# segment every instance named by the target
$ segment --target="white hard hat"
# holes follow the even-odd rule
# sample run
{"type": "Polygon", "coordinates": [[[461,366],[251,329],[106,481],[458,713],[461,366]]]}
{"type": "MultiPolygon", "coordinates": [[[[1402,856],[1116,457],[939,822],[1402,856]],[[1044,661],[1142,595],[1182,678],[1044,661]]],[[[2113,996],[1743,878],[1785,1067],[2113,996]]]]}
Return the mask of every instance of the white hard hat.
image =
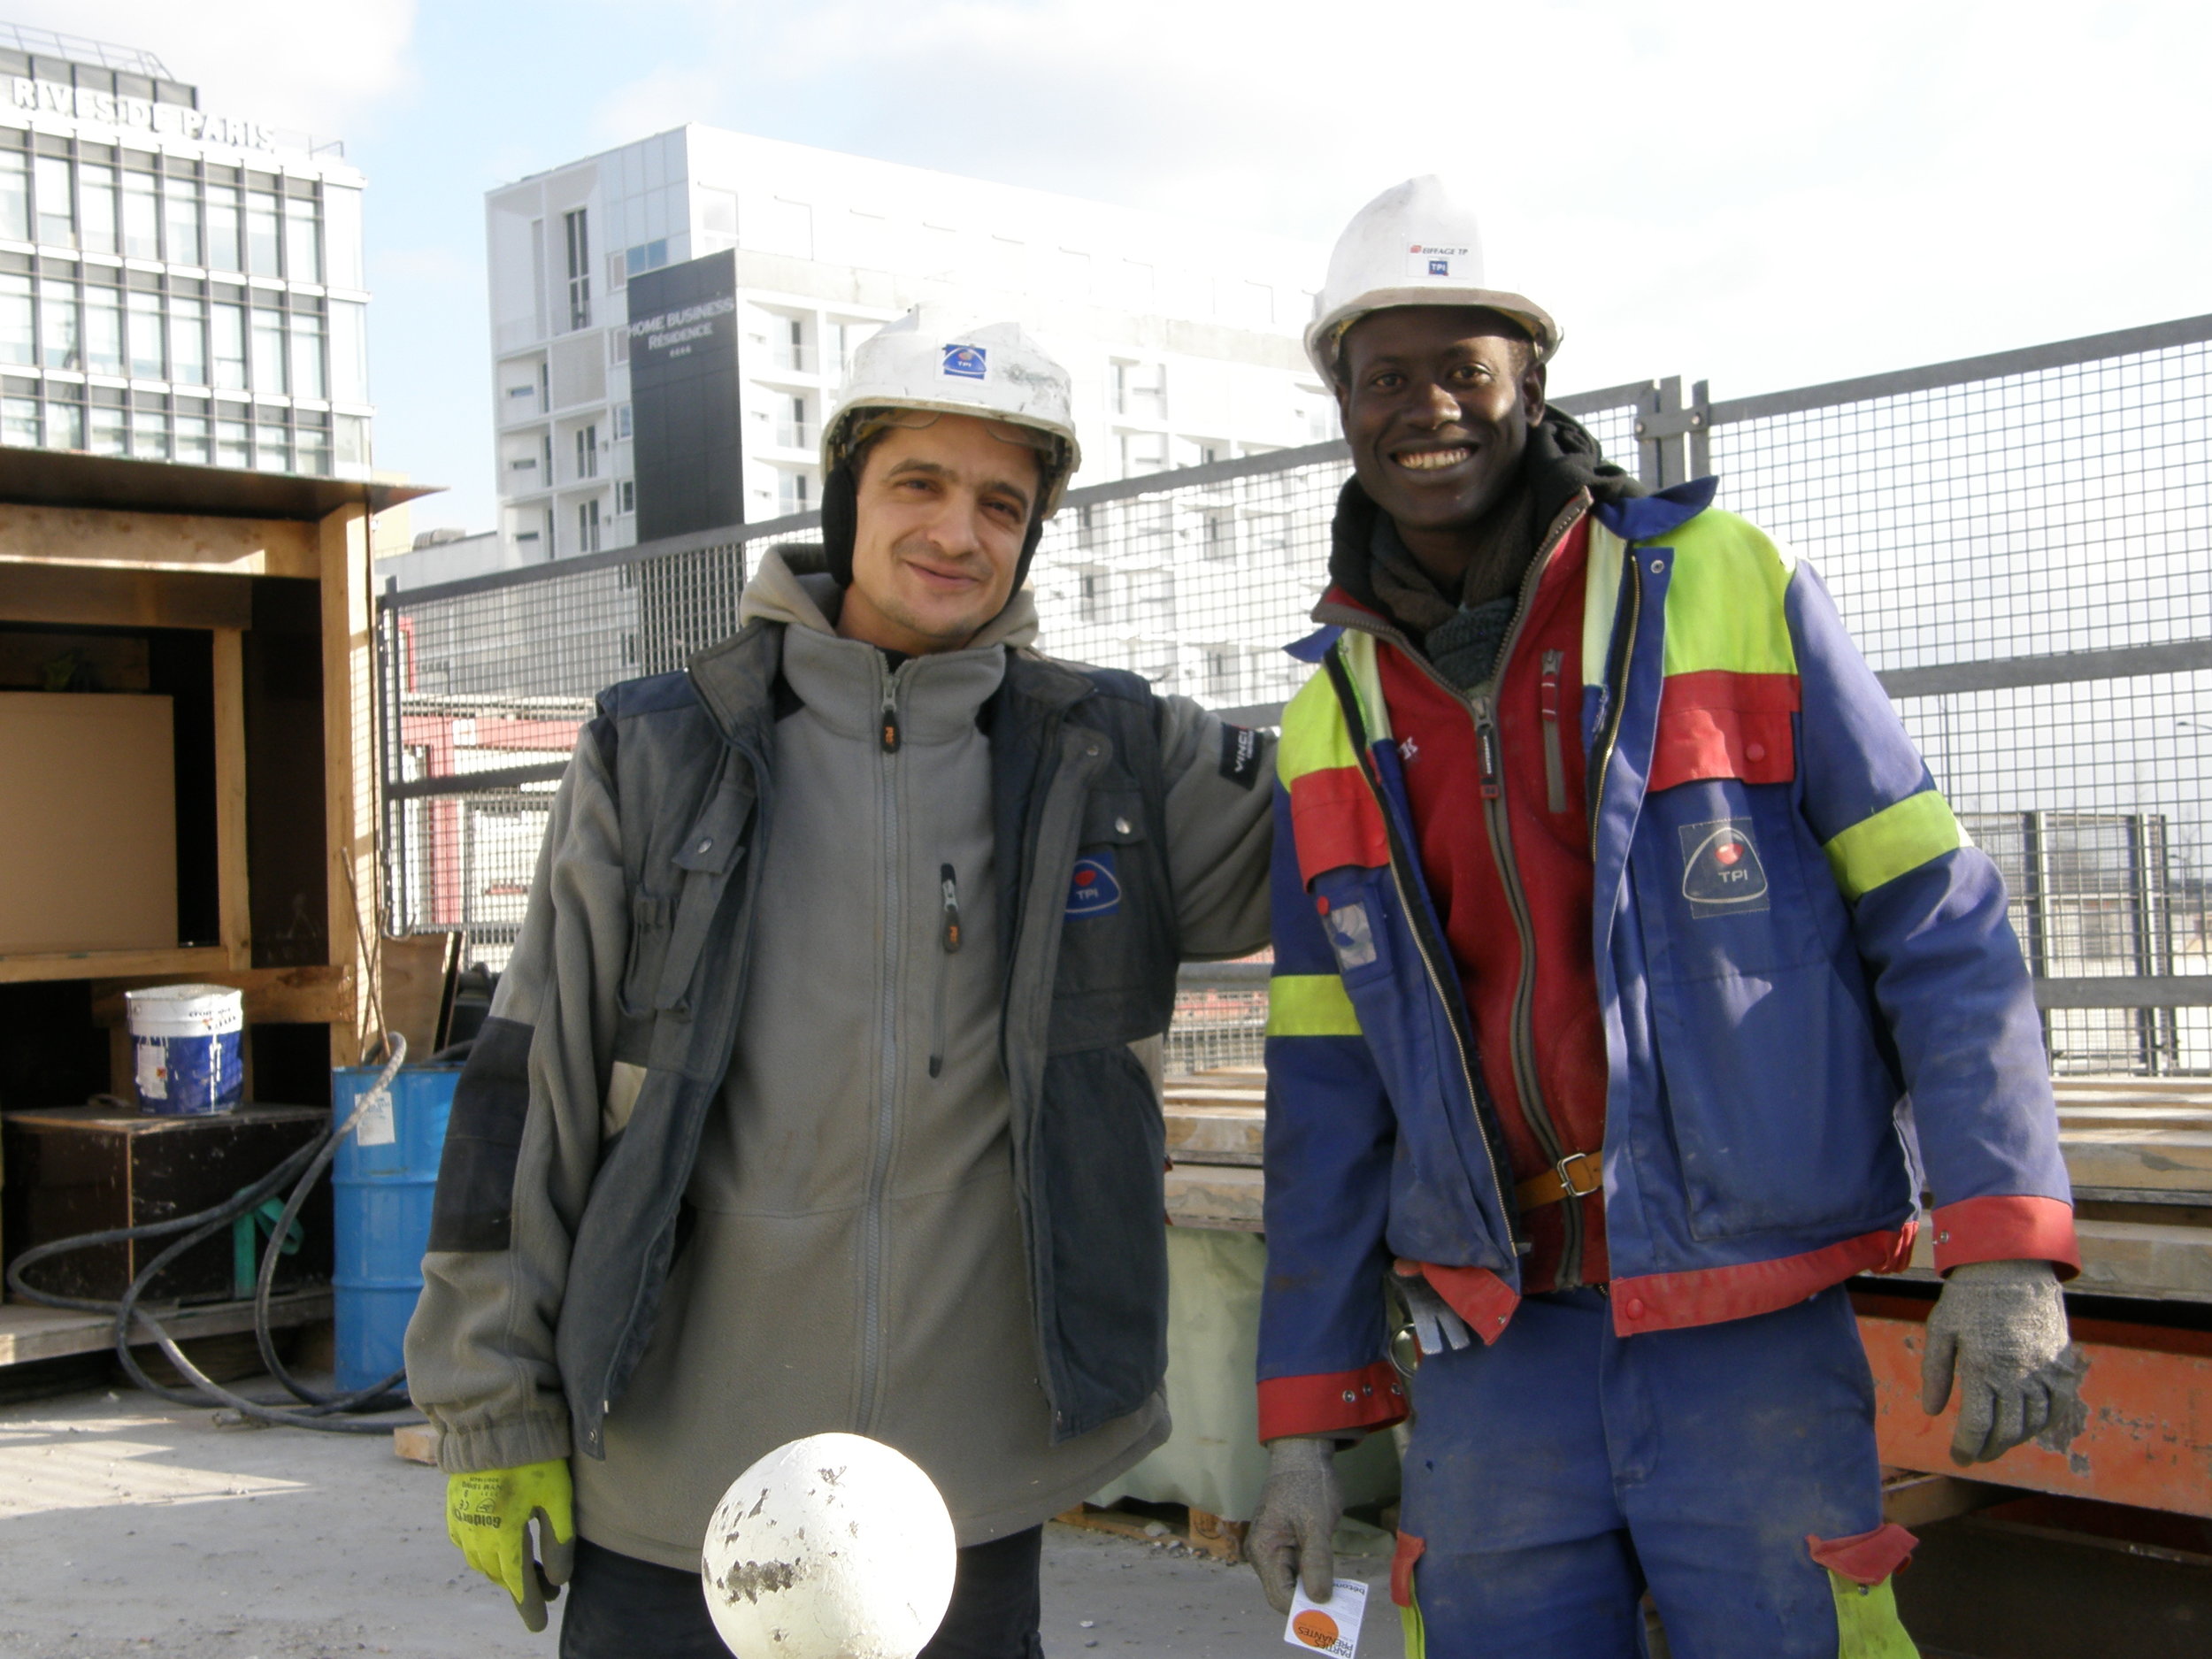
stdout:
{"type": "Polygon", "coordinates": [[[711,1618],[724,1643],[741,1659],[913,1659],[933,1637],[949,1602],[957,1563],[954,1527],[941,1495],[925,1471],[895,1449],[864,1436],[829,1432],[789,1442],[756,1462],[729,1487],[709,1523],[702,1554],[702,1578],[711,1618]]]}
{"type": "Polygon", "coordinates": [[[974,324],[936,306],[921,304],[880,329],[856,348],[849,377],[823,432],[822,457],[826,473],[858,442],[857,418],[864,411],[900,409],[980,417],[1027,428],[1049,437],[1043,517],[1056,511],[1069,478],[1080,465],[1080,453],[1073,422],[1071,385],[1068,373],[1014,322],[974,324]]]}
{"type": "Polygon", "coordinates": [[[1326,381],[1334,380],[1343,334],[1372,311],[1407,306],[1471,306],[1496,310],[1526,326],[1535,343],[1537,362],[1546,362],[1559,347],[1562,331],[1547,311],[1519,293],[1489,286],[1476,218],[1436,175],[1409,180],[1380,194],[1355,215],[1335,244],[1305,342],[1309,357],[1326,381]]]}

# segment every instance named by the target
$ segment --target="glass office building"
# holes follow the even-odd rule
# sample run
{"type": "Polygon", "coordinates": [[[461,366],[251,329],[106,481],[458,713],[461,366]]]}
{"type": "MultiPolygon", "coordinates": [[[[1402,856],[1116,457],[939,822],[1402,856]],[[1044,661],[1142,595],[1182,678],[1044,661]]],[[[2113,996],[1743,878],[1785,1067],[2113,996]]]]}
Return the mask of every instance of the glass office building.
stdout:
{"type": "Polygon", "coordinates": [[[316,475],[366,478],[371,462],[359,174],[344,164],[342,145],[200,109],[196,88],[176,82],[151,55],[0,26],[0,444],[316,475]]]}

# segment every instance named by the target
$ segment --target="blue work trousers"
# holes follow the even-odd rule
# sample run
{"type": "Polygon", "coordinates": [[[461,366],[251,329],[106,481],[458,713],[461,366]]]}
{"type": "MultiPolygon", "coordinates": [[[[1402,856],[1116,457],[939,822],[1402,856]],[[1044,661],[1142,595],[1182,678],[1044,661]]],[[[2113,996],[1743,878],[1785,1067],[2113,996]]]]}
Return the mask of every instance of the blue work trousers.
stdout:
{"type": "Polygon", "coordinates": [[[1639,1598],[1649,1588],[1676,1659],[1834,1659],[1840,1653],[1910,1653],[1890,1612],[1881,1621],[1893,1635],[1872,1647],[1839,1635],[1838,1594],[1860,1594],[1812,1559],[1807,1539],[1855,1537],[1882,1525],[1870,1375],[1847,1293],[1838,1286],[1782,1311],[1716,1325],[1617,1337],[1605,1295],[1586,1290],[1528,1298],[1497,1342],[1425,1357],[1413,1379],[1414,1417],[1402,1500],[1402,1558],[1415,1547],[1408,1653],[1431,1659],[1621,1659],[1646,1651],[1639,1598]]]}

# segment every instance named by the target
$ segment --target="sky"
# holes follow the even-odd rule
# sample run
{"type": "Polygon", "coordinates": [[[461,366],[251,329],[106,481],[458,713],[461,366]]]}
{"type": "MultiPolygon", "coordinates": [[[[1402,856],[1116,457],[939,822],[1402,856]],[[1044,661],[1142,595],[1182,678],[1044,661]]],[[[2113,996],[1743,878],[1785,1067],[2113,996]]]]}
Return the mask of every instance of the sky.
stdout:
{"type": "Polygon", "coordinates": [[[1862,0],[1847,7],[1675,0],[1360,4],[1206,0],[648,0],[419,4],[408,0],[7,0],[6,19],[153,50],[213,109],[340,137],[366,177],[377,464],[450,488],[416,505],[416,527],[490,528],[495,508],[482,197],[494,186],[690,120],[942,170],[1328,243],[1363,202],[1415,173],[1451,174],[1480,211],[1493,280],[1544,303],[1567,334],[1551,382],[1562,393],[1678,373],[1731,397],[2212,311],[2212,132],[2200,77],[2212,55],[2212,5],[1862,0]]]}

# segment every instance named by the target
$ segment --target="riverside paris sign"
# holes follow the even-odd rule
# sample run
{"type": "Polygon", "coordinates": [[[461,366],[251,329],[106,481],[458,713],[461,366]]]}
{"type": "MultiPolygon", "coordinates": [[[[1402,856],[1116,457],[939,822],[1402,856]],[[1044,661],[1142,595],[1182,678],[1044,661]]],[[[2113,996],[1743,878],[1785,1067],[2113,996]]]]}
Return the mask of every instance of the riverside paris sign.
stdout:
{"type": "Polygon", "coordinates": [[[184,106],[18,77],[12,78],[12,104],[14,110],[62,115],[119,128],[131,128],[241,148],[268,150],[280,148],[275,128],[234,118],[213,116],[184,106]]]}

